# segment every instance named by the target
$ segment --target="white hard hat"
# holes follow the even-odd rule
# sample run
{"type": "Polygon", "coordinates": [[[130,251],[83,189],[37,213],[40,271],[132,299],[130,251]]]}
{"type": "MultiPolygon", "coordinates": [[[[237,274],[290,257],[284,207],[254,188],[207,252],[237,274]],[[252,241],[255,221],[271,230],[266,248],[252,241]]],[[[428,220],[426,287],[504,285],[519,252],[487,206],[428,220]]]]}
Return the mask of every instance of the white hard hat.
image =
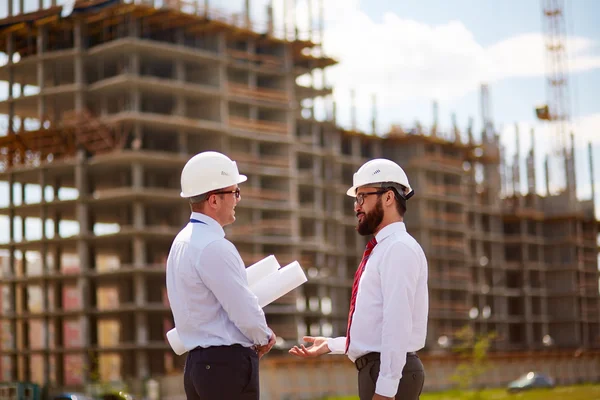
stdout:
{"type": "Polygon", "coordinates": [[[191,158],[185,165],[181,174],[181,191],[180,196],[186,198],[197,196],[208,192],[241,183],[247,180],[246,175],[240,175],[236,163],[224,154],[212,151],[206,151],[198,154],[191,158]]]}
{"type": "Polygon", "coordinates": [[[353,185],[347,192],[347,196],[355,197],[357,189],[362,186],[386,182],[391,182],[399,184],[405,187],[405,192],[400,194],[403,195],[407,198],[411,196],[412,189],[409,183],[407,175],[399,165],[389,159],[372,159],[361,166],[357,172],[353,175],[353,185]]]}

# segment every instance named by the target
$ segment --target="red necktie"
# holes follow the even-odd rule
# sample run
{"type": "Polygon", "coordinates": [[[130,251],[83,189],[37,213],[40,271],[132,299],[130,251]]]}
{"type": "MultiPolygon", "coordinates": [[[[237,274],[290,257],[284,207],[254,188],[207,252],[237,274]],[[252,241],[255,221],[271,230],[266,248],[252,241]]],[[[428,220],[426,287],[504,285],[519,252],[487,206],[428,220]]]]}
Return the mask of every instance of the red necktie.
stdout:
{"type": "Polygon", "coordinates": [[[376,239],[372,238],[367,244],[360,264],[355,274],[352,290],[348,321],[347,334],[346,346],[345,353],[347,353],[349,348],[350,340],[350,329],[352,321],[353,314],[355,310],[356,299],[357,295],[358,287],[361,277],[366,265],[366,263],[373,249],[377,243],[376,239]]]}

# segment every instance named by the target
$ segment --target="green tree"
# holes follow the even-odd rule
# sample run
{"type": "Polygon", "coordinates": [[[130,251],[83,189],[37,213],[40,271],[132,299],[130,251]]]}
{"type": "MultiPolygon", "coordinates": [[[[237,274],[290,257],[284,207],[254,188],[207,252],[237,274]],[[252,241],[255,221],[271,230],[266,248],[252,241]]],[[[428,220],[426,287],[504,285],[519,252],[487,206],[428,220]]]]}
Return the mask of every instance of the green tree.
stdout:
{"type": "Polygon", "coordinates": [[[452,381],[456,383],[461,392],[470,389],[474,389],[473,394],[473,399],[477,400],[481,399],[481,388],[474,388],[474,382],[491,367],[488,358],[488,353],[492,342],[496,336],[496,332],[490,332],[484,335],[476,335],[470,326],[467,325],[458,331],[456,338],[460,344],[453,349],[460,357],[460,362],[451,378],[452,381]]]}

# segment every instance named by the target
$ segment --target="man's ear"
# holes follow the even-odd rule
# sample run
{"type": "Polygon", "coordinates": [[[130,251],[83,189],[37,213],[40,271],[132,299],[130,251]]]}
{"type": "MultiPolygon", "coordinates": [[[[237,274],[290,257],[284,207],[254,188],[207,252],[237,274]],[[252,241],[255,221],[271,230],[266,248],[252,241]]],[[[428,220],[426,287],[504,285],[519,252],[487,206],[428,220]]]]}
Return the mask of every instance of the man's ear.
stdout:
{"type": "Polygon", "coordinates": [[[393,192],[394,191],[389,191],[385,193],[386,199],[385,197],[385,201],[387,205],[391,205],[393,204],[395,200],[395,196],[393,192]]]}
{"type": "Polygon", "coordinates": [[[212,208],[216,208],[218,204],[217,203],[217,196],[215,195],[209,195],[206,201],[207,205],[212,208]]]}

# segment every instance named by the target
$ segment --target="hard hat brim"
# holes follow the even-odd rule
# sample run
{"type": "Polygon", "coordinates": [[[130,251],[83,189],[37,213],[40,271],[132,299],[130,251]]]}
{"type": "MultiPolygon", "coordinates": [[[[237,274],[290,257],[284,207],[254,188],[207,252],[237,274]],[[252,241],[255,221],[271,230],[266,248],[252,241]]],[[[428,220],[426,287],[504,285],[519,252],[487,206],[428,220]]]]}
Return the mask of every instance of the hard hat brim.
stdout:
{"type": "MultiPolygon", "coordinates": [[[[240,174],[239,173],[237,182],[233,184],[239,184],[244,182],[247,181],[247,176],[245,175],[240,174]]],[[[180,192],[180,197],[184,198],[188,198],[200,195],[204,193],[200,193],[196,195],[191,196],[186,194],[182,192],[180,192]]],[[[210,191],[221,189],[223,188],[216,188],[211,190],[210,191]]]]}
{"type": "MultiPolygon", "coordinates": [[[[353,186],[347,190],[346,194],[351,197],[356,197],[356,190],[361,187],[364,186],[366,186],[378,183],[379,182],[375,182],[373,183],[366,183],[362,185],[354,186],[353,186]]],[[[405,192],[409,193],[413,190],[412,189],[411,187],[407,187],[407,191],[405,192]]]]}

